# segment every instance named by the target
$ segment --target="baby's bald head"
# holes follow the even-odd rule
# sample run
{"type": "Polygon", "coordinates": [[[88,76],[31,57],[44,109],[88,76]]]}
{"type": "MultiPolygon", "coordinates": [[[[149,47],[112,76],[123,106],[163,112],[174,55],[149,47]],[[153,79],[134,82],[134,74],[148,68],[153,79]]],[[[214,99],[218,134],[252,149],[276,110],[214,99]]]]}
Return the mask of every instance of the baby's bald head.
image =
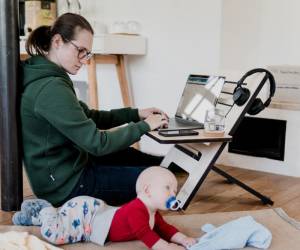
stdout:
{"type": "Polygon", "coordinates": [[[139,176],[136,183],[136,191],[138,195],[143,191],[145,186],[150,185],[157,185],[163,183],[175,183],[176,187],[177,186],[177,182],[176,178],[173,173],[166,168],[162,167],[154,166],[155,167],[150,167],[145,169],[139,176]]]}

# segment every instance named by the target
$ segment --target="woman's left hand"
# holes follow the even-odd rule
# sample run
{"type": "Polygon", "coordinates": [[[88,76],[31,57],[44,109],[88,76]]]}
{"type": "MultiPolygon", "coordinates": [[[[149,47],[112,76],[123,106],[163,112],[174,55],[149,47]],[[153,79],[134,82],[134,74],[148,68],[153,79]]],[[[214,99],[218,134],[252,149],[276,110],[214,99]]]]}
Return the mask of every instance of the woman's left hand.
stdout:
{"type": "Polygon", "coordinates": [[[162,115],[162,119],[168,120],[169,118],[167,114],[163,111],[157,108],[151,107],[153,108],[139,109],[138,112],[140,119],[145,119],[149,116],[153,114],[160,114],[162,115]]]}

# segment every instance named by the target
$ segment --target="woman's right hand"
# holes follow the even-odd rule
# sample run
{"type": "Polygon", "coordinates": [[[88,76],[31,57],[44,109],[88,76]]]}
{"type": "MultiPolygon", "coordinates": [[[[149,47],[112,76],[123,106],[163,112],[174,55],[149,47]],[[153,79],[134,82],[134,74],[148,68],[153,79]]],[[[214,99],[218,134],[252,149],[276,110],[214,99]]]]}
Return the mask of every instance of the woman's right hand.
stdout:
{"type": "Polygon", "coordinates": [[[163,115],[159,114],[152,114],[148,116],[144,121],[149,125],[151,130],[153,130],[159,128],[164,128],[168,126],[168,120],[163,115]]]}

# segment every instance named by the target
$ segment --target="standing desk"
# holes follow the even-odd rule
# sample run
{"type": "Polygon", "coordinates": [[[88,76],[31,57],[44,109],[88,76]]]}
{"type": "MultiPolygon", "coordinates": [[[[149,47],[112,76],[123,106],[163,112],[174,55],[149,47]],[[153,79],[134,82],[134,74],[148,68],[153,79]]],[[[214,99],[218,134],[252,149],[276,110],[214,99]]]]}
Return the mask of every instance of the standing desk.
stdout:
{"type": "Polygon", "coordinates": [[[133,104],[128,83],[126,76],[125,64],[124,59],[124,54],[105,55],[98,53],[94,53],[87,66],[88,75],[89,97],[89,106],[94,109],[98,109],[99,106],[98,101],[98,88],[97,77],[96,64],[114,64],[116,67],[123,103],[125,107],[131,107],[133,104]]]}
{"type": "MultiPolygon", "coordinates": [[[[269,198],[263,195],[214,165],[225,147],[232,137],[247,111],[263,87],[267,80],[265,73],[259,73],[247,78],[246,86],[250,91],[251,95],[247,102],[242,106],[237,106],[232,102],[226,116],[226,124],[225,135],[213,137],[204,135],[202,130],[198,130],[199,135],[193,136],[164,137],[159,135],[157,131],[149,132],[147,135],[158,142],[164,144],[174,144],[174,145],[163,159],[161,166],[168,168],[173,162],[188,173],[188,177],[178,193],[177,198],[180,204],[178,208],[185,210],[207,176],[210,170],[212,170],[225,178],[231,183],[235,183],[261,200],[265,204],[273,205],[273,201],[269,198]]],[[[218,102],[217,108],[221,108],[229,105],[218,102]]],[[[234,82],[230,82],[230,84],[235,84],[234,82]]]]}
{"type": "Polygon", "coordinates": [[[133,56],[146,54],[146,38],[138,35],[131,35],[109,34],[94,35],[93,47],[92,51],[93,55],[87,67],[88,73],[89,97],[90,101],[89,105],[93,108],[98,109],[98,98],[96,66],[98,64],[114,64],[116,68],[123,103],[125,107],[130,107],[134,106],[133,100],[130,92],[130,87],[127,80],[126,74],[125,59],[125,55],[128,56],[133,55],[133,56]]]}

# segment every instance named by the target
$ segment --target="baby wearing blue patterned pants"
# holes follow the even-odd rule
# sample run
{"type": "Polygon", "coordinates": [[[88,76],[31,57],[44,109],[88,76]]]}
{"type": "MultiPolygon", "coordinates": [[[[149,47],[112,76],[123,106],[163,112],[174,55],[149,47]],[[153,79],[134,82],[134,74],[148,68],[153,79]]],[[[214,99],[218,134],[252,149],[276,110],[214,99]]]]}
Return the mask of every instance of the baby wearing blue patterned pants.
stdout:
{"type": "MultiPolygon", "coordinates": [[[[80,196],[72,199],[59,208],[49,207],[44,208],[40,211],[41,229],[41,233],[44,238],[50,242],[57,245],[85,241],[90,241],[91,239],[94,218],[98,212],[105,215],[104,211],[108,210],[113,212],[106,213],[108,220],[103,220],[103,222],[107,221],[111,221],[114,211],[118,208],[110,209],[113,208],[105,204],[102,200],[86,196],[80,196]]],[[[96,240],[95,241],[103,244],[105,240],[110,224],[105,226],[106,229],[101,228],[102,232],[97,230],[96,240]],[[102,236],[103,239],[98,239],[102,236]]]]}

